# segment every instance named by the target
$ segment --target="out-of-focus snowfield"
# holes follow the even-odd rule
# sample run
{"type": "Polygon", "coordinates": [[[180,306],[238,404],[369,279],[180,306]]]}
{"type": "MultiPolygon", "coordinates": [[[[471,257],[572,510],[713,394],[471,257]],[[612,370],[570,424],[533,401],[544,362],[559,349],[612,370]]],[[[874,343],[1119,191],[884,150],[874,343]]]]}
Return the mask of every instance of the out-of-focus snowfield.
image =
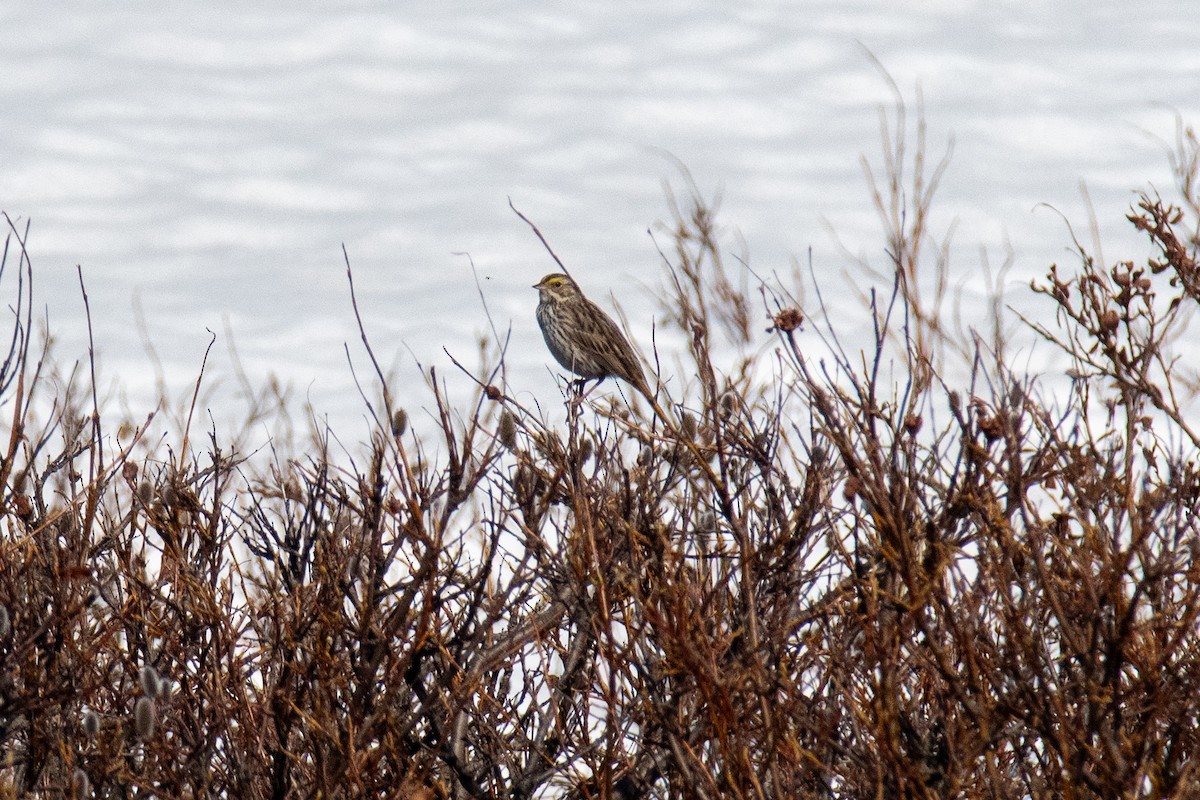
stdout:
{"type": "MultiPolygon", "coordinates": [[[[154,403],[154,371],[135,320],[143,317],[173,397],[191,386],[211,329],[220,337],[209,365],[209,379],[235,391],[226,344],[228,329],[253,380],[273,372],[337,424],[363,415],[343,347],[359,351],[340,248],[349,251],[369,332],[403,400],[428,402],[412,363],[449,366],[443,345],[473,365],[476,338],[486,330],[468,253],[498,324],[513,324],[509,380],[529,397],[555,403],[554,377],[534,321],[532,284],[554,264],[508,206],[508,197],[536,222],[593,297],[619,296],[635,337],[648,340],[656,308],[643,288],[657,285],[660,261],[647,230],[668,217],[660,182],[686,164],[705,193],[723,192],[721,221],[744,239],[751,265],[767,274],[813,252],[815,270],[832,290],[848,265],[829,233],[882,266],[882,245],[859,158],[879,163],[879,110],[892,96],[866,51],[877,57],[912,102],[919,83],[935,153],[953,136],[955,153],[935,207],[935,229],[957,224],[953,262],[969,298],[982,253],[998,265],[1012,243],[1014,287],[1025,286],[1052,261],[1070,261],[1068,231],[1055,206],[1087,238],[1087,217],[1079,186],[1084,180],[1099,217],[1107,260],[1144,255],[1146,247],[1121,220],[1139,187],[1172,188],[1164,144],[1174,137],[1176,116],[1200,124],[1200,17],[1174,3],[1072,2],[756,2],[734,7],[708,2],[476,3],[210,3],[186,8],[144,1],[63,9],[13,3],[0,12],[0,207],[21,221],[31,219],[37,302],[46,309],[61,361],[85,357],[86,332],[75,267],[84,267],[108,406],[119,414],[118,384],[136,417],[154,403]]],[[[857,314],[847,314],[845,335],[854,337],[857,314]]]]}

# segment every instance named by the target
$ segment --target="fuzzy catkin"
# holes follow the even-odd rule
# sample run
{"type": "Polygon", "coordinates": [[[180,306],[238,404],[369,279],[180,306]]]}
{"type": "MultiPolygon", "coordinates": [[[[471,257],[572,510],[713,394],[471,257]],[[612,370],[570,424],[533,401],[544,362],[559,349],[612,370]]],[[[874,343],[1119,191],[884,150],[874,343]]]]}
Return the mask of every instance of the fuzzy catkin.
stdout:
{"type": "Polygon", "coordinates": [[[90,795],[90,781],[87,775],[82,769],[77,767],[73,772],[71,778],[71,796],[77,800],[82,800],[90,795]]]}
{"type": "Polygon", "coordinates": [[[696,439],[697,427],[696,418],[690,413],[685,412],[682,417],[680,425],[680,433],[683,439],[692,440],[696,439]]]}
{"type": "Polygon", "coordinates": [[[142,696],[135,705],[134,714],[134,727],[136,735],[140,740],[145,741],[153,736],[156,723],[156,713],[153,700],[148,697],[142,696]]]}
{"type": "Polygon", "coordinates": [[[516,419],[514,415],[506,409],[500,414],[498,437],[502,445],[510,451],[515,451],[517,442],[516,437],[517,432],[516,419]]]}
{"type": "Polygon", "coordinates": [[[408,421],[408,417],[407,412],[403,409],[397,409],[393,414],[390,422],[392,435],[397,438],[403,436],[407,429],[408,421]]]}
{"type": "Polygon", "coordinates": [[[158,674],[154,668],[149,665],[144,665],[139,672],[139,681],[144,695],[151,699],[155,699],[159,696],[160,690],[160,683],[158,674]]]}

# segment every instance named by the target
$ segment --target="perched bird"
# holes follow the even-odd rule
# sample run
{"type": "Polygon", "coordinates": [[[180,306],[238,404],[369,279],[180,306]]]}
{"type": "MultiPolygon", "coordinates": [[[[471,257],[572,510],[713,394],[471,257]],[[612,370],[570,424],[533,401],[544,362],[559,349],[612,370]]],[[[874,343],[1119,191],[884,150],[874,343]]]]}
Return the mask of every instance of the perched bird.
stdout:
{"type": "Polygon", "coordinates": [[[551,273],[533,286],[540,292],[536,316],[549,350],[560,364],[581,378],[580,387],[592,378],[599,382],[609,376],[620,377],[646,396],[650,395],[638,357],[617,324],[597,305],[585,297],[573,279],[562,273],[551,273]]]}

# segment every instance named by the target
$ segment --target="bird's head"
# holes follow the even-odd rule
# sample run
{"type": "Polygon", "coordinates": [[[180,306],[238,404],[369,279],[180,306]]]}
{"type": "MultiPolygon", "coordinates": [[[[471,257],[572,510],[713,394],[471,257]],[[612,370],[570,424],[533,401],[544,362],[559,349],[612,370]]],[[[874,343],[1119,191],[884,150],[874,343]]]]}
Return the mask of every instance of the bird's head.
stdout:
{"type": "Polygon", "coordinates": [[[551,273],[542,278],[533,288],[538,289],[540,297],[543,301],[553,301],[565,299],[579,294],[578,286],[568,275],[561,273],[551,273]]]}

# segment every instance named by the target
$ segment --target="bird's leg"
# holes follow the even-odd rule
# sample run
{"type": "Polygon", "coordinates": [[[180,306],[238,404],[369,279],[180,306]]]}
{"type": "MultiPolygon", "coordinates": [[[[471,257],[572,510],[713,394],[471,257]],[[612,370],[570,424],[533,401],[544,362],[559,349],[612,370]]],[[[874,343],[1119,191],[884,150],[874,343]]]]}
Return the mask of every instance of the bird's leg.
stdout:
{"type": "Polygon", "coordinates": [[[603,382],[606,377],[599,377],[591,388],[584,392],[584,387],[586,384],[588,379],[580,379],[579,383],[580,399],[581,400],[585,398],[603,382]]]}
{"type": "Polygon", "coordinates": [[[568,402],[568,408],[578,408],[582,403],[585,396],[584,389],[588,379],[584,378],[578,378],[569,383],[570,388],[568,402]]]}

